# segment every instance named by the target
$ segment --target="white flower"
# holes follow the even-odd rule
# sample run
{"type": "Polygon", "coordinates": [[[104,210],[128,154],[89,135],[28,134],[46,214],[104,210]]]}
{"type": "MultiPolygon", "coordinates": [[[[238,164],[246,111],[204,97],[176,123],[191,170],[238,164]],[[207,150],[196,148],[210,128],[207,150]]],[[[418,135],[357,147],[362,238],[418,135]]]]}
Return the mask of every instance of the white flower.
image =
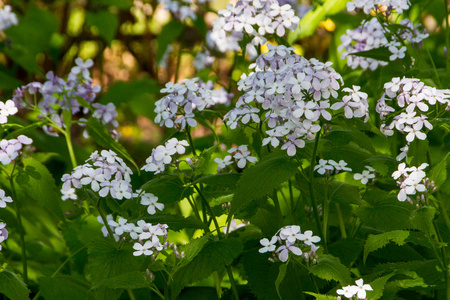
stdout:
{"type": "Polygon", "coordinates": [[[366,291],[373,291],[372,287],[368,284],[364,284],[363,281],[363,279],[361,278],[355,282],[357,286],[356,285],[357,297],[360,299],[365,299],[366,297],[366,291]]]}
{"type": "Polygon", "coordinates": [[[12,198],[8,196],[5,196],[5,191],[1,189],[0,190],[0,208],[5,208],[7,204],[8,203],[9,203],[13,202],[12,198]]]}
{"type": "Polygon", "coordinates": [[[143,255],[148,256],[153,254],[153,250],[151,250],[153,246],[153,245],[152,241],[146,241],[143,245],[140,243],[135,243],[133,246],[133,248],[137,251],[133,252],[134,257],[135,256],[138,256],[143,255]]]}
{"type": "Polygon", "coordinates": [[[260,253],[271,252],[275,250],[276,248],[275,244],[277,243],[277,236],[273,236],[270,241],[266,238],[264,238],[260,240],[260,244],[265,247],[259,249],[259,251],[260,253]]]}
{"type": "Polygon", "coordinates": [[[224,159],[216,158],[213,160],[218,164],[217,169],[219,173],[221,171],[219,170],[225,169],[227,165],[233,164],[231,155],[227,155],[224,159]]]}
{"type": "MultiPolygon", "coordinates": [[[[354,174],[354,179],[357,180],[361,180],[361,183],[365,185],[366,184],[367,184],[369,179],[371,179],[375,178],[375,174],[370,170],[363,170],[363,172],[361,174],[357,173],[354,174]]],[[[367,165],[366,168],[368,167],[367,165]]]]}
{"type": "Polygon", "coordinates": [[[144,205],[148,205],[147,212],[151,215],[155,214],[157,209],[161,211],[164,209],[164,204],[160,203],[157,203],[158,199],[159,198],[150,193],[144,193],[141,197],[141,199],[140,204],[144,205]]]}

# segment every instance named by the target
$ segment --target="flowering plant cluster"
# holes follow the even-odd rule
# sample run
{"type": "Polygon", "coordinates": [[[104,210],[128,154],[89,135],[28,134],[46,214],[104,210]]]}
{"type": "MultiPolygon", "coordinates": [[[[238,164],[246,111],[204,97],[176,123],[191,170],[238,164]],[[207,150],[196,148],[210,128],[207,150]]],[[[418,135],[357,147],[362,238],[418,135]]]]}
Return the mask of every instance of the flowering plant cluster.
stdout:
{"type": "Polygon", "coordinates": [[[397,196],[398,200],[402,202],[406,200],[412,204],[413,202],[409,195],[415,195],[419,193],[421,194],[416,196],[416,202],[425,202],[424,195],[429,189],[433,190],[435,188],[433,184],[426,176],[426,174],[423,170],[428,167],[428,163],[424,163],[417,167],[406,167],[406,163],[402,163],[398,165],[398,170],[392,174],[393,179],[397,180],[397,184],[400,188],[400,191],[397,196]]]}

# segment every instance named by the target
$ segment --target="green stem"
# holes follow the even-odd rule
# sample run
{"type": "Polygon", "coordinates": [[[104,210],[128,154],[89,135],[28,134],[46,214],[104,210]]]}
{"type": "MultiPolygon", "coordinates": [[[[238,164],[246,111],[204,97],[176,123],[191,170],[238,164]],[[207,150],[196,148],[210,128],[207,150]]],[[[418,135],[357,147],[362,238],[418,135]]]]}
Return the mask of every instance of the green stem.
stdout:
{"type": "Polygon", "coordinates": [[[22,253],[22,261],[23,273],[23,277],[25,284],[28,284],[28,272],[27,263],[26,250],[25,235],[25,231],[23,226],[21,208],[21,204],[18,198],[17,197],[13,176],[14,170],[15,172],[16,163],[14,163],[14,165],[10,175],[9,176],[9,181],[11,188],[12,195],[16,209],[17,219],[22,247],[21,251],[22,253]]]}
{"type": "Polygon", "coordinates": [[[236,282],[235,282],[233,274],[230,266],[227,266],[226,269],[232,288],[234,297],[237,300],[239,300],[239,294],[237,288],[236,282]]]}
{"type": "Polygon", "coordinates": [[[439,208],[442,216],[447,227],[447,229],[450,233],[450,220],[448,215],[447,212],[444,202],[440,194],[439,190],[437,191],[436,192],[436,196],[438,200],[439,204],[439,208]]]}
{"type": "Polygon", "coordinates": [[[161,295],[161,292],[155,287],[156,288],[149,286],[148,288],[157,294],[160,298],[164,300],[166,299],[162,293],[161,295]]]}
{"type": "Polygon", "coordinates": [[[280,206],[278,197],[277,190],[274,190],[272,198],[273,201],[279,217],[280,221],[281,221],[283,217],[282,215],[281,206],[280,206]]]}
{"type": "Polygon", "coordinates": [[[133,289],[128,288],[127,290],[130,300],[136,300],[136,299],[132,290],[133,289]]]}
{"type": "MultiPolygon", "coordinates": [[[[323,235],[322,228],[320,218],[318,213],[316,201],[315,197],[314,180],[314,168],[317,152],[319,142],[320,138],[320,131],[316,134],[315,141],[313,151],[311,158],[310,167],[310,171],[308,185],[309,187],[311,204],[313,209],[316,225],[317,228],[319,232],[319,234],[322,239],[324,238],[324,233],[323,235]]],[[[326,244],[324,244],[324,249],[326,253],[327,251],[328,253],[326,244]]]]}
{"type": "Polygon", "coordinates": [[[70,126],[65,132],[65,134],[64,134],[68,150],[72,165],[73,169],[74,168],[79,164],[77,164],[75,155],[72,142],[71,139],[70,126]]]}
{"type": "Polygon", "coordinates": [[[290,201],[291,207],[292,221],[294,225],[296,222],[295,208],[296,206],[294,200],[293,190],[292,186],[292,182],[293,181],[289,180],[289,189],[290,201]]]}
{"type": "Polygon", "coordinates": [[[328,181],[327,184],[325,191],[325,195],[324,200],[322,205],[323,209],[323,244],[326,245],[327,245],[327,239],[328,227],[329,209],[329,201],[327,193],[328,187],[328,181]]]}
{"type": "Polygon", "coordinates": [[[345,224],[343,220],[342,214],[339,203],[335,203],[336,209],[336,211],[338,215],[340,229],[341,233],[341,237],[344,239],[348,238],[347,237],[345,226],[345,224]]]}

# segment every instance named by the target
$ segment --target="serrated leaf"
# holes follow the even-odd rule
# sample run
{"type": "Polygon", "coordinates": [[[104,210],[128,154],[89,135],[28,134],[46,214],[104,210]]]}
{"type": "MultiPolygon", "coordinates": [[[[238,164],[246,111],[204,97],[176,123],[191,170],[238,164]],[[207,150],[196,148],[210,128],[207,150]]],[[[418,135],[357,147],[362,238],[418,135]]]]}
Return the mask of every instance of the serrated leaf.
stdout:
{"type": "Polygon", "coordinates": [[[444,159],[435,166],[431,171],[430,179],[432,180],[437,187],[439,187],[446,181],[447,177],[447,162],[448,154],[447,154],[444,159]]]}
{"type": "Polygon", "coordinates": [[[243,246],[237,239],[227,239],[226,240],[212,241],[208,242],[198,254],[187,264],[177,270],[173,277],[173,281],[174,297],[178,294],[184,286],[198,281],[208,276],[215,271],[221,271],[228,265],[241,253],[243,246]]]}
{"type": "Polygon", "coordinates": [[[180,201],[182,198],[186,189],[180,179],[175,175],[164,175],[162,176],[158,176],[149,181],[142,185],[140,189],[153,194],[158,197],[158,201],[164,204],[168,204],[180,201]]]}
{"type": "Polygon", "coordinates": [[[332,181],[328,183],[330,184],[328,194],[330,201],[336,202],[340,204],[350,204],[348,203],[356,204],[360,204],[361,200],[358,186],[351,185],[343,182],[337,181],[332,181]]]}
{"type": "Polygon", "coordinates": [[[370,253],[375,251],[383,247],[389,243],[389,242],[393,242],[400,246],[404,245],[406,242],[406,240],[409,236],[409,231],[400,230],[392,231],[376,235],[369,235],[369,236],[365,244],[364,251],[364,256],[363,261],[366,262],[367,257],[370,253]]]}
{"type": "Polygon", "coordinates": [[[385,286],[387,282],[391,277],[395,275],[396,274],[392,273],[379,278],[378,278],[370,283],[371,288],[372,286],[373,291],[369,291],[368,293],[369,299],[374,300],[376,300],[382,297],[385,286]]]}
{"type": "Polygon", "coordinates": [[[21,188],[26,192],[28,196],[37,201],[41,205],[45,207],[62,220],[64,217],[60,204],[61,200],[61,196],[58,190],[52,175],[46,167],[36,160],[32,158],[23,158],[24,169],[28,177],[26,184],[21,185],[21,188]],[[36,177],[36,172],[40,176],[36,177]]]}
{"type": "Polygon", "coordinates": [[[297,170],[298,166],[285,155],[281,155],[278,153],[275,154],[247,169],[243,173],[239,181],[231,204],[230,213],[228,219],[230,220],[233,214],[249,203],[254,200],[260,199],[264,196],[270,193],[282,183],[294,176],[297,170]]]}
{"type": "Polygon", "coordinates": [[[90,290],[90,285],[86,282],[71,276],[59,275],[53,278],[51,277],[44,277],[40,279],[40,289],[43,297],[47,300],[54,300],[67,299],[80,300],[95,299],[93,294],[90,290]]]}
{"type": "Polygon", "coordinates": [[[304,293],[315,297],[315,299],[320,300],[336,300],[336,296],[332,296],[319,294],[311,292],[306,292],[304,293]]]}
{"type": "Polygon", "coordinates": [[[189,243],[182,246],[182,249],[184,249],[185,255],[181,260],[180,263],[178,267],[180,267],[184,266],[194,259],[199,252],[201,251],[208,241],[210,237],[210,236],[209,232],[203,236],[199,238],[193,240],[189,242],[189,243]]]}
{"type": "Polygon", "coordinates": [[[140,258],[133,256],[133,250],[131,244],[127,243],[121,245],[110,238],[98,238],[95,243],[91,243],[88,249],[89,259],[88,269],[94,283],[98,283],[99,281],[121,275],[121,274],[134,271],[140,269],[140,258]]]}
{"type": "Polygon", "coordinates": [[[146,220],[145,221],[153,224],[158,223],[163,224],[167,224],[170,230],[177,231],[188,228],[197,229],[205,229],[205,224],[196,218],[190,216],[186,218],[180,215],[170,214],[156,214],[154,215],[146,216],[140,219],[146,220]]]}
{"type": "Polygon", "coordinates": [[[22,280],[20,276],[8,270],[4,269],[0,272],[0,293],[11,299],[18,300],[29,299],[29,295],[30,291],[22,280]]]}
{"type": "Polygon", "coordinates": [[[316,265],[312,266],[310,270],[312,274],[320,278],[327,280],[332,280],[339,281],[342,285],[349,283],[351,280],[350,275],[350,271],[340,262],[339,258],[335,257],[331,255],[324,254],[319,256],[316,265]]]}
{"type": "Polygon", "coordinates": [[[106,129],[96,118],[91,117],[86,124],[88,133],[93,139],[97,144],[107,149],[113,150],[115,152],[120,156],[128,160],[136,169],[139,174],[140,169],[129,154],[124,147],[111,137],[110,133],[106,129]]]}
{"type": "Polygon", "coordinates": [[[97,12],[86,11],[86,25],[97,28],[98,32],[98,35],[104,38],[108,44],[112,44],[111,43],[115,36],[119,25],[119,21],[118,16],[106,10],[102,10],[97,12]]]}

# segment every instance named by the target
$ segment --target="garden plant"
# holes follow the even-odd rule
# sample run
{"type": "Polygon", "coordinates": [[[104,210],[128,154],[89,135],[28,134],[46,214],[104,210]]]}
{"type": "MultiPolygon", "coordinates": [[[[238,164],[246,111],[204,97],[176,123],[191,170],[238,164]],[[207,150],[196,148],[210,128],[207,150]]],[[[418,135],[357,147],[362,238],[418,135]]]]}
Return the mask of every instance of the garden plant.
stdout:
{"type": "Polygon", "coordinates": [[[266,0],[211,1],[207,0],[106,0],[78,1],[13,0],[0,2],[0,294],[7,299],[423,299],[450,299],[450,179],[447,175],[450,146],[450,34],[447,0],[326,0],[318,1],[266,0]]]}

